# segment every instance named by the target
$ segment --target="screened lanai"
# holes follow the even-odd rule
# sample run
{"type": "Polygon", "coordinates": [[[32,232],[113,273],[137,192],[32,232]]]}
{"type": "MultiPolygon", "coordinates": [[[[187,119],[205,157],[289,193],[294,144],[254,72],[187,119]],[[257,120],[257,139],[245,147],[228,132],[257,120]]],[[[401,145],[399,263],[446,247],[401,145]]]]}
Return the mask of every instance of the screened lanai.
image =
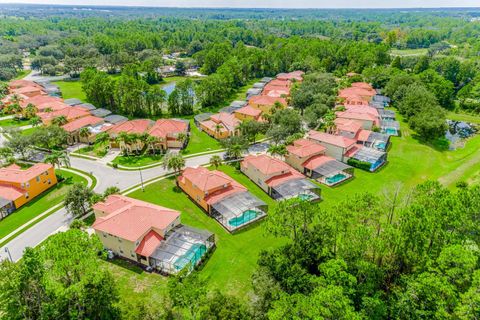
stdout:
{"type": "Polygon", "coordinates": [[[399,133],[400,129],[400,125],[398,121],[391,121],[381,120],[380,123],[380,127],[382,132],[386,134],[391,135],[397,136],[399,133]]]}
{"type": "Polygon", "coordinates": [[[385,163],[387,157],[387,153],[382,151],[377,150],[372,148],[364,147],[362,147],[351,157],[359,161],[371,163],[370,171],[375,171],[385,163]]]}
{"type": "Polygon", "coordinates": [[[215,235],[205,230],[200,230],[182,225],[180,225],[167,233],[163,242],[156,249],[150,257],[150,265],[162,273],[171,274],[175,274],[187,267],[190,271],[202,262],[206,254],[215,244],[215,235]]]}
{"type": "Polygon", "coordinates": [[[367,147],[373,148],[381,151],[385,151],[387,148],[390,140],[390,136],[387,134],[376,132],[371,132],[367,140],[363,144],[367,147]]]}
{"type": "Polygon", "coordinates": [[[306,179],[293,179],[295,180],[290,180],[276,186],[272,187],[271,194],[273,199],[277,200],[293,198],[297,197],[303,200],[315,201],[320,199],[321,189],[316,185],[306,179]]]}
{"type": "Polygon", "coordinates": [[[228,231],[232,232],[262,218],[266,215],[267,204],[250,193],[249,191],[236,193],[221,200],[211,205],[211,215],[225,227],[228,231]]]}
{"type": "Polygon", "coordinates": [[[326,162],[317,167],[312,170],[312,177],[318,181],[329,186],[332,186],[342,182],[352,177],[353,177],[353,167],[339,161],[333,159],[326,162]]]}

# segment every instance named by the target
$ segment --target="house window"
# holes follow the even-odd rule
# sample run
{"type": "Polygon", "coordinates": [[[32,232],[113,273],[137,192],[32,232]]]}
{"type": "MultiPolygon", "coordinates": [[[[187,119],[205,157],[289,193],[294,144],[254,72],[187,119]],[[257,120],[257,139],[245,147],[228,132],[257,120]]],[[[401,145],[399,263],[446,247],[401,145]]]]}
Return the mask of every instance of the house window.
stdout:
{"type": "Polygon", "coordinates": [[[105,233],[103,233],[103,237],[106,238],[107,238],[107,234],[105,233]]]}
{"type": "Polygon", "coordinates": [[[26,199],[30,198],[29,197],[29,193],[28,192],[26,193],[25,194],[26,199]]]}
{"type": "Polygon", "coordinates": [[[48,184],[51,184],[51,179],[48,179],[48,184]]]}
{"type": "Polygon", "coordinates": [[[37,176],[36,179],[37,182],[40,182],[40,176],[37,176]]]}
{"type": "Polygon", "coordinates": [[[122,243],[121,242],[123,241],[119,238],[118,237],[118,242],[122,243]]]}
{"type": "Polygon", "coordinates": [[[29,186],[30,188],[30,185],[28,181],[26,184],[27,189],[29,186]]]}
{"type": "Polygon", "coordinates": [[[141,243],[139,241],[136,241],[135,245],[137,246],[141,243]]]}
{"type": "Polygon", "coordinates": [[[119,252],[122,254],[124,254],[124,251],[120,248],[119,247],[119,252]]]}

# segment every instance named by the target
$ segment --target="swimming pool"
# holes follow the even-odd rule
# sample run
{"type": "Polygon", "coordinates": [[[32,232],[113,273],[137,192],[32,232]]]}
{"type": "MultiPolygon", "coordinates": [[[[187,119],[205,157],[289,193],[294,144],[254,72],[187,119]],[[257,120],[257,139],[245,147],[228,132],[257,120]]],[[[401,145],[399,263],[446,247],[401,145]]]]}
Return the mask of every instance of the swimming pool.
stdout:
{"type": "Polygon", "coordinates": [[[397,130],[394,128],[386,128],[385,131],[386,134],[393,135],[397,135],[397,130]]]}
{"type": "Polygon", "coordinates": [[[382,141],[377,143],[376,142],[375,147],[378,149],[385,150],[386,146],[386,143],[382,141]]]}
{"type": "Polygon", "coordinates": [[[248,210],[244,212],[243,213],[243,214],[237,217],[235,217],[229,220],[228,223],[230,226],[237,227],[247,223],[252,220],[256,218],[259,214],[260,213],[254,210],[248,210]]]}
{"type": "Polygon", "coordinates": [[[308,201],[312,199],[314,196],[310,194],[300,193],[302,194],[298,194],[297,197],[302,200],[308,201]]]}
{"type": "Polygon", "coordinates": [[[347,177],[345,174],[341,173],[337,173],[337,174],[331,177],[328,177],[324,180],[328,183],[326,184],[334,184],[339,182],[343,180],[347,177]]]}
{"type": "Polygon", "coordinates": [[[178,270],[182,270],[186,265],[191,264],[192,267],[194,267],[202,257],[205,253],[207,249],[205,245],[200,243],[195,243],[190,247],[186,253],[177,259],[174,263],[175,269],[178,270]]]}

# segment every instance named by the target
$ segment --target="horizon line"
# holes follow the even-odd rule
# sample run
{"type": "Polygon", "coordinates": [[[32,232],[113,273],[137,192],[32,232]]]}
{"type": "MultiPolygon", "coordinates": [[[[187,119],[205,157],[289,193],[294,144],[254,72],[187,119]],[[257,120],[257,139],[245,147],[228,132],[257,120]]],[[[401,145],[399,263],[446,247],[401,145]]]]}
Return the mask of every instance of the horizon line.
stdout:
{"type": "Polygon", "coordinates": [[[181,9],[230,9],[269,10],[407,10],[430,9],[480,9],[480,7],[464,6],[445,6],[437,7],[439,6],[407,7],[233,7],[201,6],[159,6],[145,5],[107,4],[103,5],[93,4],[69,4],[47,3],[23,2],[0,2],[0,5],[23,5],[46,6],[81,7],[108,7],[113,8],[117,7],[136,8],[158,8],[181,9]]]}

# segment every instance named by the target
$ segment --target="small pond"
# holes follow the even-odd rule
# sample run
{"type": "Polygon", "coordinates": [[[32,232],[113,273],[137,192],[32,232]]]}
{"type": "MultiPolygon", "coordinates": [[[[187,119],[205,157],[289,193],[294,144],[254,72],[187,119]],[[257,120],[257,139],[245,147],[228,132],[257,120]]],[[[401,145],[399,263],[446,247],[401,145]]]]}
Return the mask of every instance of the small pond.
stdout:
{"type": "Polygon", "coordinates": [[[450,141],[450,150],[454,150],[460,147],[463,147],[463,140],[473,135],[477,132],[477,128],[472,124],[460,121],[447,120],[448,128],[445,135],[446,139],[450,141]]]}

